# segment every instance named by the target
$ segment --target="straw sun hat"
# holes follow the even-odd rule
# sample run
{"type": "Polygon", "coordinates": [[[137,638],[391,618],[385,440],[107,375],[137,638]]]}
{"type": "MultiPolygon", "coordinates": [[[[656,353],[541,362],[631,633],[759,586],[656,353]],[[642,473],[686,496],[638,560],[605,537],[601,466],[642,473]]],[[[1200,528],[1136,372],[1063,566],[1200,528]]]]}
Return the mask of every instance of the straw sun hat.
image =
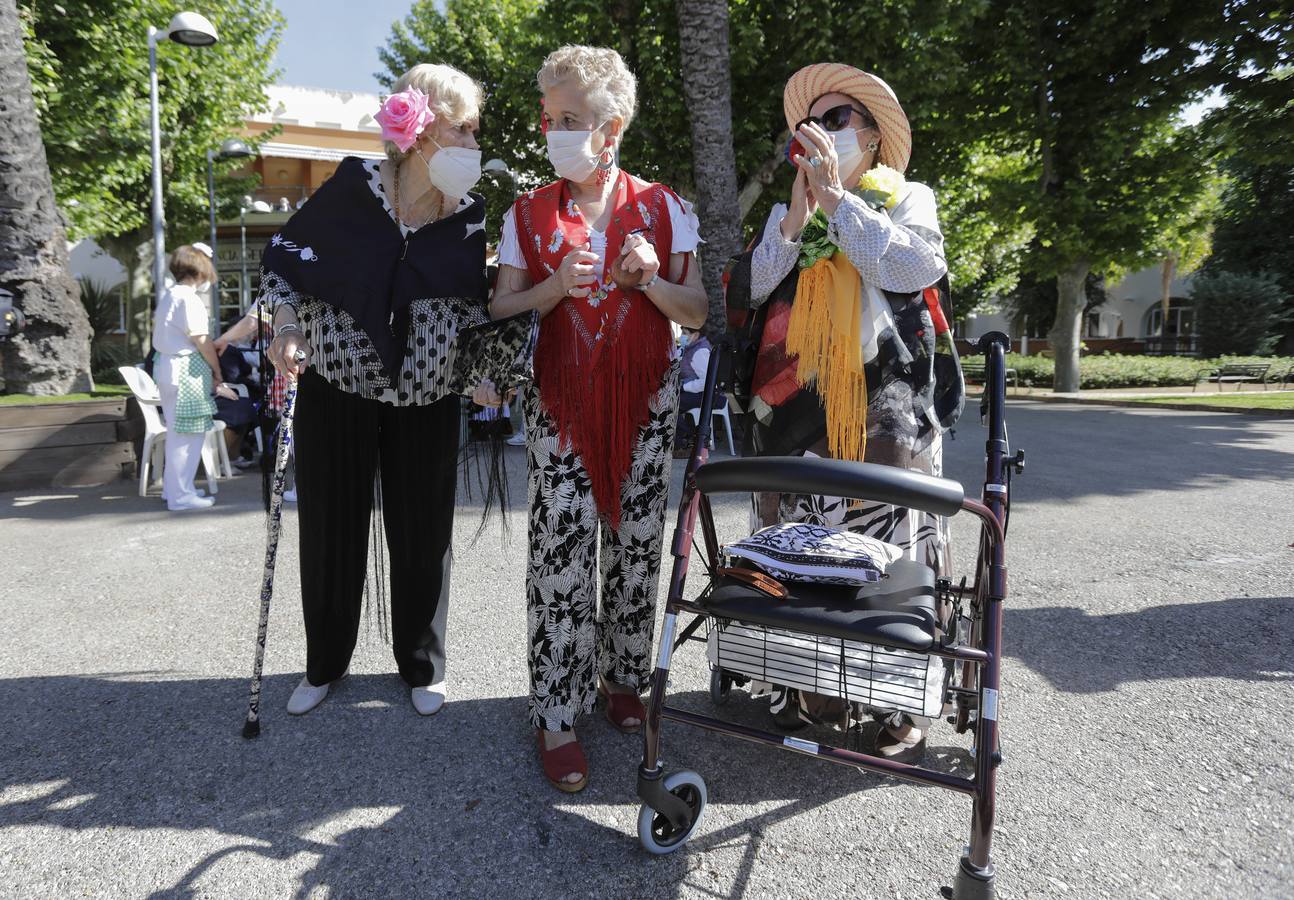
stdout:
{"type": "Polygon", "coordinates": [[[796,72],[788,81],[784,90],[784,112],[788,128],[794,131],[798,123],[808,116],[814,102],[825,95],[839,92],[851,97],[863,104],[876,121],[881,135],[878,162],[902,172],[906,169],[911,153],[911,132],[908,120],[892,89],[877,76],[843,64],[835,63],[822,63],[808,66],[796,72]]]}

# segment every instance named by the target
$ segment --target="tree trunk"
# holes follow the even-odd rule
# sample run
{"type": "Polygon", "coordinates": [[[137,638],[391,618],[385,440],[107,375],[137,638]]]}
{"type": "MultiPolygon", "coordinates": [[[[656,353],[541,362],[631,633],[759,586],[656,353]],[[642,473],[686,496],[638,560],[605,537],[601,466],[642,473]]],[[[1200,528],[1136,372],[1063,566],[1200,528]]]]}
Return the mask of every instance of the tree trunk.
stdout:
{"type": "Polygon", "coordinates": [[[691,123],[693,161],[699,219],[706,243],[700,255],[703,282],[711,304],[706,330],[713,333],[723,332],[726,322],[722,276],[728,257],[741,251],[741,220],[732,132],[731,86],[729,55],[729,18],[726,0],[675,0],[680,33],[682,81],[691,123]]]}
{"type": "Polygon", "coordinates": [[[1058,299],[1055,320],[1049,336],[1055,364],[1054,391],[1067,393],[1080,391],[1080,366],[1079,361],[1082,326],[1087,297],[1085,286],[1090,264],[1087,260],[1078,260],[1057,276],[1058,299]]]}
{"type": "Polygon", "coordinates": [[[69,271],[66,234],[55,203],[51,178],[36,113],[15,0],[0,0],[0,288],[13,293],[15,307],[26,317],[26,331],[0,345],[0,363],[7,392],[51,395],[91,389],[90,358],[91,330],[87,315],[79,300],[79,288],[69,271]]]}
{"type": "Polygon", "coordinates": [[[1163,258],[1161,272],[1161,334],[1166,336],[1171,302],[1171,285],[1175,275],[1178,258],[1176,253],[1169,253],[1163,258]]]}

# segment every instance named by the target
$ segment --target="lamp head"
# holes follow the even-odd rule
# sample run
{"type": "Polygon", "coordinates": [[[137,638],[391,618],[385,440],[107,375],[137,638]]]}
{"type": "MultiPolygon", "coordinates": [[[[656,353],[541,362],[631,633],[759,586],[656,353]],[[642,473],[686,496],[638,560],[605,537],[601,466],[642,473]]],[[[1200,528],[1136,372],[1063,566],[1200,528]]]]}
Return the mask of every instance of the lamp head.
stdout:
{"type": "Polygon", "coordinates": [[[248,158],[255,156],[255,152],[242,140],[235,138],[229,138],[222,142],[217,157],[223,160],[228,159],[248,158]]]}
{"type": "Polygon", "coordinates": [[[171,40],[187,46],[209,46],[218,42],[218,36],[215,28],[209,20],[201,14],[190,11],[184,11],[174,14],[166,33],[171,40]]]}

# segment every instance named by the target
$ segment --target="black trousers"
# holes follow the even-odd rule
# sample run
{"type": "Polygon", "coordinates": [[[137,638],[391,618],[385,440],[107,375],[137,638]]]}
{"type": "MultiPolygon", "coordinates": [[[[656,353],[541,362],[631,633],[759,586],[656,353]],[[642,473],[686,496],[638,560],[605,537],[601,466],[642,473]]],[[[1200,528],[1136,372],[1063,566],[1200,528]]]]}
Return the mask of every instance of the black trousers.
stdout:
{"type": "Polygon", "coordinates": [[[318,686],[339,678],[348,666],[357,639],[367,566],[375,477],[380,471],[382,509],[389,559],[392,646],[400,675],[411,686],[424,686],[444,679],[446,626],[459,433],[459,399],[452,395],[427,406],[397,407],[341,391],[310,370],[301,377],[295,415],[295,434],[302,597],[307,644],[307,679],[318,686]]]}

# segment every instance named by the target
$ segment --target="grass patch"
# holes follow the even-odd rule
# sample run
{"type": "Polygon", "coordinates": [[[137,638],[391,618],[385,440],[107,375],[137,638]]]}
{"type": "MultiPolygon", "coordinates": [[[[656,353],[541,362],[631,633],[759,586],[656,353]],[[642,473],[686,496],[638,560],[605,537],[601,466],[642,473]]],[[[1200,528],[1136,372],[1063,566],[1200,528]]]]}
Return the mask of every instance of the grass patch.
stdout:
{"type": "Polygon", "coordinates": [[[1286,392],[1271,394],[1246,392],[1237,394],[1194,395],[1187,397],[1127,398],[1129,402],[1153,403],[1157,404],[1164,403],[1183,406],[1222,406],[1240,409],[1255,408],[1294,411],[1294,392],[1286,392]]]}
{"type": "Polygon", "coordinates": [[[23,394],[12,394],[0,395],[0,406],[66,403],[92,400],[115,399],[132,395],[130,389],[124,385],[99,385],[94,391],[87,393],[76,393],[64,395],[40,396],[35,396],[23,394]]]}
{"type": "MultiPolygon", "coordinates": [[[[1197,374],[1203,369],[1210,369],[1224,364],[1243,363],[1269,364],[1268,378],[1279,385],[1281,376],[1294,365],[1294,357],[1225,357],[1207,360],[1184,357],[1101,354],[1083,356],[1080,360],[1081,389],[1184,386],[1194,385],[1197,374]]],[[[1050,387],[1054,382],[1054,360],[1037,355],[1025,356],[1008,353],[1006,366],[1016,369],[1021,386],[1050,387]]]]}

